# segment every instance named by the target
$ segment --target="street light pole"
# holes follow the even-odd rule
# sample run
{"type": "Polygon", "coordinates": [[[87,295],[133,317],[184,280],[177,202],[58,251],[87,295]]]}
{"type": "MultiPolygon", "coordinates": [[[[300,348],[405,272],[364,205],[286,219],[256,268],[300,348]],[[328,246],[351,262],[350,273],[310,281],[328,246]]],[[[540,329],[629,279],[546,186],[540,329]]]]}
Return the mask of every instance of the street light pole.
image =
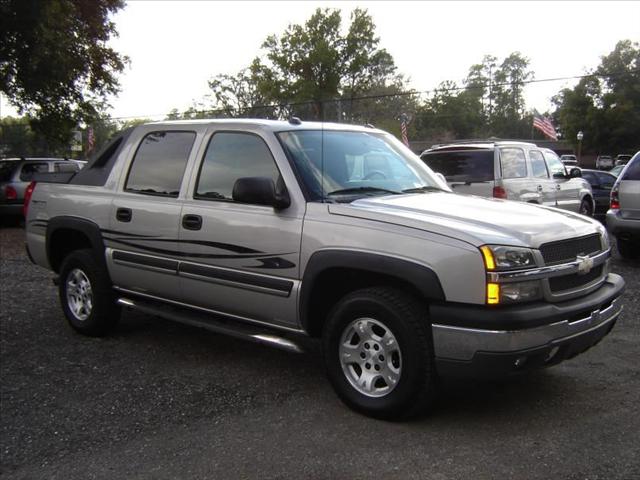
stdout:
{"type": "Polygon", "coordinates": [[[577,154],[578,158],[578,165],[581,166],[581,145],[584,135],[582,131],[579,131],[576,137],[578,141],[578,150],[577,154]]]}

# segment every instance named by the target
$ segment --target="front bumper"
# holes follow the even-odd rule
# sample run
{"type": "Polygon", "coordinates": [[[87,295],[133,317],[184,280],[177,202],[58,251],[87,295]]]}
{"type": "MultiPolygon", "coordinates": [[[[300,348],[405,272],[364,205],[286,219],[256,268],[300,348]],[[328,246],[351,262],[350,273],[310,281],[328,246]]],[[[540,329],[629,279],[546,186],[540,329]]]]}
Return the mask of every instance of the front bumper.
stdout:
{"type": "Polygon", "coordinates": [[[537,367],[553,365],[584,351],[594,345],[611,330],[623,308],[620,296],[626,287],[621,276],[610,273],[601,288],[585,297],[552,304],[543,303],[498,309],[481,307],[440,305],[431,308],[433,323],[432,329],[437,368],[439,373],[444,376],[498,377],[537,367]]]}

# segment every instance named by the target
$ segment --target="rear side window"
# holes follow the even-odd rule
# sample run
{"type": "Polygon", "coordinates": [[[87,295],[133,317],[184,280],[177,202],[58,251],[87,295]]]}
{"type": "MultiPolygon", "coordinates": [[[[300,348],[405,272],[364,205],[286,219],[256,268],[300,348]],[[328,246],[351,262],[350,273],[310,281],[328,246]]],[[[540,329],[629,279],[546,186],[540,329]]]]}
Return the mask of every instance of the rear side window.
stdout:
{"type": "Polygon", "coordinates": [[[79,169],[79,165],[73,162],[56,162],[54,165],[54,172],[61,173],[78,172],[80,168],[79,169]]]}
{"type": "Polygon", "coordinates": [[[247,177],[270,177],[276,183],[279,176],[279,172],[269,149],[263,139],[254,134],[238,132],[221,132],[213,135],[209,143],[201,168],[196,189],[196,197],[223,200],[232,200],[232,193],[235,182],[240,178],[247,177]]]}
{"type": "Polygon", "coordinates": [[[597,179],[598,177],[599,184],[605,188],[611,188],[615,182],[616,181],[616,177],[607,173],[602,172],[598,172],[597,174],[596,172],[597,179]]]}
{"type": "Polygon", "coordinates": [[[493,150],[469,150],[427,153],[420,158],[435,172],[443,174],[448,182],[481,182],[494,180],[494,154],[493,150]]]}
{"type": "Polygon", "coordinates": [[[524,151],[519,148],[500,148],[500,157],[502,172],[502,177],[506,179],[513,178],[522,178],[527,176],[527,171],[524,151]]]}
{"type": "Polygon", "coordinates": [[[48,163],[43,163],[45,162],[39,163],[34,162],[30,163],[25,163],[22,168],[20,175],[20,181],[31,181],[35,173],[44,173],[48,172],[48,163]]]}
{"type": "Polygon", "coordinates": [[[592,185],[599,185],[599,181],[595,174],[594,174],[590,172],[584,172],[583,170],[582,174],[582,178],[583,178],[592,185]]]}
{"type": "Polygon", "coordinates": [[[548,173],[544,159],[542,153],[538,151],[532,151],[529,153],[532,173],[532,176],[538,178],[548,178],[548,173]]]}
{"type": "Polygon", "coordinates": [[[0,161],[0,181],[9,181],[12,177],[14,173],[17,166],[19,165],[17,161],[0,161]]]}
{"type": "Polygon", "coordinates": [[[640,180],[640,155],[636,155],[631,161],[629,165],[626,167],[626,171],[624,172],[624,176],[621,180],[640,180]]]}
{"type": "Polygon", "coordinates": [[[179,193],[186,164],[196,136],[194,132],[176,131],[162,131],[147,134],[139,145],[130,168],[125,188],[128,191],[153,195],[160,195],[176,197],[179,193]]]}

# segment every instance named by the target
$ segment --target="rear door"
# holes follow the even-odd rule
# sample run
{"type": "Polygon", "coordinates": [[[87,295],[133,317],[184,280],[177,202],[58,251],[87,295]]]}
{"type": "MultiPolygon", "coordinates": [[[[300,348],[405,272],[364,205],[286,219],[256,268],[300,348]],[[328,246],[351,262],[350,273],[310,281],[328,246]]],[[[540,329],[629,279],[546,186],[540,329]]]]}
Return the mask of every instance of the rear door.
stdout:
{"type": "Polygon", "coordinates": [[[443,151],[427,152],[420,157],[434,172],[443,174],[453,192],[477,195],[487,197],[492,197],[495,184],[495,156],[493,148],[475,149],[466,147],[443,151]]]}
{"type": "Polygon", "coordinates": [[[245,177],[268,177],[276,184],[282,181],[274,156],[279,154],[284,160],[284,154],[276,139],[259,131],[221,129],[215,125],[210,131],[205,150],[200,154],[189,195],[184,203],[182,221],[180,227],[180,242],[183,259],[180,265],[180,274],[186,303],[254,320],[293,326],[297,323],[296,299],[299,268],[300,246],[305,205],[292,199],[291,207],[278,211],[270,206],[234,202],[232,193],[236,180],[245,177]]]}
{"type": "Polygon", "coordinates": [[[531,170],[531,178],[534,187],[539,196],[539,203],[548,206],[556,206],[556,183],[551,178],[545,161],[542,152],[537,150],[530,150],[529,154],[531,170]]]}
{"type": "Polygon", "coordinates": [[[626,168],[620,181],[618,188],[620,204],[620,215],[624,218],[629,219],[640,220],[640,155],[636,155],[626,168]]]}
{"type": "Polygon", "coordinates": [[[143,129],[131,135],[130,141],[137,144],[137,148],[122,173],[118,190],[112,204],[109,228],[102,231],[107,248],[107,259],[114,285],[135,292],[176,301],[181,299],[180,287],[177,273],[180,254],[178,243],[178,229],[181,211],[180,195],[185,169],[196,139],[196,132],[187,128],[172,127],[171,131],[143,129]]]}

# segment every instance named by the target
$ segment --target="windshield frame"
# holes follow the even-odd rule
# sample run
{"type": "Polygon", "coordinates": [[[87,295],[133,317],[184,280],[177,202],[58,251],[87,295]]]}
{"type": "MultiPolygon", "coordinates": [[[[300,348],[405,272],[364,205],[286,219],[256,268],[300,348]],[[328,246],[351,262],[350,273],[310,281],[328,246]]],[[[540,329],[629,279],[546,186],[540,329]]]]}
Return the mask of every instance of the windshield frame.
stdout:
{"type": "MultiPolygon", "coordinates": [[[[350,129],[336,129],[307,128],[303,129],[291,129],[274,132],[301,188],[307,201],[324,203],[349,202],[365,197],[404,194],[412,194],[399,191],[404,189],[419,188],[425,186],[448,192],[452,191],[447,184],[440,179],[417,155],[390,133],[378,130],[369,131],[350,129]],[[316,185],[310,185],[301,171],[301,167],[294,151],[290,149],[286,141],[286,136],[316,131],[322,135],[342,134],[369,135],[383,141],[391,152],[402,162],[404,167],[411,171],[422,184],[406,185],[396,193],[390,191],[395,189],[383,186],[353,184],[354,190],[358,187],[373,187],[347,193],[337,193],[336,190],[349,189],[346,185],[333,189],[325,189],[324,173],[321,169],[323,181],[315,181],[316,185]]],[[[431,190],[425,188],[425,192],[431,190]]],[[[322,163],[324,168],[324,159],[322,163]]]]}

